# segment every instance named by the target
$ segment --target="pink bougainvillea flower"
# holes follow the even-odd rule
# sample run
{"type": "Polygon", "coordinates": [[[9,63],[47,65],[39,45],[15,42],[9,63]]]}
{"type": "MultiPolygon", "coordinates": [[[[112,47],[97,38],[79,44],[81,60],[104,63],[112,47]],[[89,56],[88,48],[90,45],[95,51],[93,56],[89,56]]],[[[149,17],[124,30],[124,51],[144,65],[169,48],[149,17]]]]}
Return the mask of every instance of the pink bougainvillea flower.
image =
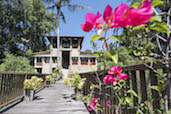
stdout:
{"type": "Polygon", "coordinates": [[[98,98],[93,98],[92,100],[91,98],[91,103],[97,103],[98,102],[98,98]]]}
{"type": "Polygon", "coordinates": [[[87,110],[90,111],[93,109],[89,106],[87,106],[87,110]]]}
{"type": "Polygon", "coordinates": [[[121,73],[122,71],[122,67],[118,66],[113,66],[112,68],[108,70],[108,74],[113,75],[115,73],[121,73]]]}
{"type": "Polygon", "coordinates": [[[112,103],[108,100],[106,103],[107,106],[110,106],[111,104],[112,103]]]}
{"type": "Polygon", "coordinates": [[[102,18],[102,16],[98,11],[97,15],[96,15],[92,13],[87,13],[85,17],[86,24],[85,22],[85,24],[81,24],[81,28],[85,31],[88,32],[93,28],[97,29],[95,28],[102,28],[97,25],[102,24],[100,22],[102,18]]]}
{"type": "Polygon", "coordinates": [[[116,7],[115,12],[115,17],[114,22],[116,27],[125,27],[129,25],[131,25],[135,26],[143,24],[147,22],[152,17],[153,13],[152,7],[152,3],[147,0],[145,0],[142,4],[139,9],[135,8],[131,8],[127,5],[123,3],[116,7]]]}
{"type": "Polygon", "coordinates": [[[129,80],[129,75],[125,73],[118,73],[117,76],[118,77],[121,79],[127,80],[128,78],[129,80]]]}
{"type": "Polygon", "coordinates": [[[108,27],[109,28],[113,28],[114,26],[114,14],[112,10],[113,10],[111,6],[109,5],[107,5],[105,9],[103,14],[103,18],[106,23],[108,27]]]}
{"type": "Polygon", "coordinates": [[[143,24],[149,21],[149,19],[153,16],[152,3],[150,1],[146,0],[142,3],[142,4],[139,9],[135,8],[132,8],[129,15],[131,15],[129,17],[131,21],[131,25],[135,26],[143,24]]]}
{"type": "Polygon", "coordinates": [[[117,80],[111,75],[106,75],[103,79],[104,84],[105,83],[109,83],[112,82],[112,83],[117,80]]]}
{"type": "Polygon", "coordinates": [[[127,17],[129,17],[130,7],[127,5],[123,3],[118,6],[116,8],[114,13],[115,17],[114,22],[116,27],[126,27],[127,25],[131,25],[131,20],[127,17]]]}

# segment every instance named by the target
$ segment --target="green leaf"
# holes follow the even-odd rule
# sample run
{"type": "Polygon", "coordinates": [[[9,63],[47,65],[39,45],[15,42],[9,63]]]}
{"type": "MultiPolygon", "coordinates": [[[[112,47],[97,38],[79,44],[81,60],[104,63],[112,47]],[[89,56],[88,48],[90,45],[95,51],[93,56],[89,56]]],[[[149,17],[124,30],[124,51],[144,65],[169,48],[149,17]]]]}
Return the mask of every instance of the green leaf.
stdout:
{"type": "Polygon", "coordinates": [[[150,86],[150,88],[159,92],[160,92],[160,90],[158,86],[154,85],[155,86],[150,86]]]}
{"type": "Polygon", "coordinates": [[[159,5],[164,3],[164,1],[160,0],[153,0],[152,5],[153,3],[153,7],[155,7],[159,5]]]}
{"type": "Polygon", "coordinates": [[[96,35],[98,34],[92,36],[94,37],[91,38],[91,42],[92,42],[102,36],[100,35],[96,35]]]}
{"type": "Polygon", "coordinates": [[[137,93],[133,90],[131,89],[126,92],[129,93],[136,97],[138,97],[137,93]]]}
{"type": "Polygon", "coordinates": [[[129,49],[128,54],[132,53],[134,50],[135,49],[129,49]]]}
{"type": "Polygon", "coordinates": [[[117,82],[115,80],[113,83],[113,86],[116,86],[117,82]]]}
{"type": "Polygon", "coordinates": [[[152,16],[149,21],[155,21],[162,22],[162,17],[160,16],[152,16]]]}
{"type": "Polygon", "coordinates": [[[114,39],[119,42],[122,42],[117,38],[120,36],[110,36],[109,39],[114,39]]]}
{"type": "Polygon", "coordinates": [[[133,30],[142,28],[143,27],[147,25],[143,24],[138,26],[133,27],[133,30]]]}
{"type": "Polygon", "coordinates": [[[103,37],[100,37],[98,40],[102,41],[106,38],[103,37]]]}
{"type": "Polygon", "coordinates": [[[131,104],[133,100],[129,97],[125,97],[125,101],[129,104],[131,104]]]}
{"type": "Polygon", "coordinates": [[[171,33],[170,29],[169,31],[167,24],[166,26],[166,23],[158,23],[156,22],[154,23],[149,26],[151,30],[154,30],[159,31],[165,33],[171,33]]]}
{"type": "Polygon", "coordinates": [[[140,4],[139,2],[133,2],[135,3],[130,6],[132,7],[137,8],[141,5],[140,4]]]}
{"type": "Polygon", "coordinates": [[[108,50],[106,53],[107,56],[111,58],[114,62],[116,65],[118,62],[118,54],[116,53],[111,54],[108,50]]]}
{"type": "Polygon", "coordinates": [[[168,114],[170,114],[171,113],[171,109],[169,109],[168,114]]]}
{"type": "Polygon", "coordinates": [[[136,50],[133,51],[133,54],[136,56],[140,56],[141,52],[140,51],[136,49],[136,50]]]}
{"type": "Polygon", "coordinates": [[[131,32],[130,33],[128,36],[128,38],[132,37],[138,34],[143,32],[145,30],[140,29],[136,29],[131,32]]]}

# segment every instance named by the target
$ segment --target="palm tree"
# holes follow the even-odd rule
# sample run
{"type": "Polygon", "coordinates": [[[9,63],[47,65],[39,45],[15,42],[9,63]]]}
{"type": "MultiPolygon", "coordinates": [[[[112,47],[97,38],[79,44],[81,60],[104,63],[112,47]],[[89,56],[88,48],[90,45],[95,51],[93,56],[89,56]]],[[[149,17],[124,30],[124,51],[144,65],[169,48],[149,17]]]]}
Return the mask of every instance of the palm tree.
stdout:
{"type": "Polygon", "coordinates": [[[68,10],[74,11],[79,8],[85,9],[84,8],[86,7],[90,9],[89,7],[81,5],[75,4],[71,4],[71,0],[42,0],[48,3],[52,4],[53,5],[47,8],[49,9],[53,9],[53,11],[56,7],[57,13],[57,32],[56,30],[57,36],[57,65],[59,68],[59,52],[60,38],[59,32],[60,22],[60,16],[61,18],[65,24],[66,22],[65,17],[61,9],[63,7],[67,7],[70,9],[68,10]]]}

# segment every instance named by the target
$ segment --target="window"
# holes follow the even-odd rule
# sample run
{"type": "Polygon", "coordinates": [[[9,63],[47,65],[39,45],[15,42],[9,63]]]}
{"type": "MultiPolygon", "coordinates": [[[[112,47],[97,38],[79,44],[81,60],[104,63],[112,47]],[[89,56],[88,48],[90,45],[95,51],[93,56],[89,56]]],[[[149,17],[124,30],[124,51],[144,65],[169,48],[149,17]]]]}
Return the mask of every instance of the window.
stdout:
{"type": "Polygon", "coordinates": [[[45,63],[49,63],[50,59],[50,57],[44,57],[44,59],[45,63]]]}
{"type": "Polygon", "coordinates": [[[80,59],[81,61],[81,65],[88,65],[88,58],[82,57],[80,59]]]}
{"type": "Polygon", "coordinates": [[[41,63],[42,61],[42,57],[37,57],[37,63],[41,63]]]}
{"type": "Polygon", "coordinates": [[[42,73],[42,68],[36,68],[36,69],[38,73],[42,73]]]}
{"type": "Polygon", "coordinates": [[[57,63],[57,57],[52,57],[53,63],[57,63]]]}
{"type": "Polygon", "coordinates": [[[96,65],[96,63],[95,58],[90,58],[90,65],[96,65]]]}
{"type": "Polygon", "coordinates": [[[72,65],[78,65],[78,57],[72,57],[72,65]]]}
{"type": "Polygon", "coordinates": [[[68,39],[62,39],[62,47],[65,48],[70,48],[70,40],[68,39]]]}
{"type": "Polygon", "coordinates": [[[57,40],[55,39],[53,39],[53,48],[57,48],[57,40]]]}
{"type": "Polygon", "coordinates": [[[78,48],[78,40],[72,40],[72,48],[78,48]]]}

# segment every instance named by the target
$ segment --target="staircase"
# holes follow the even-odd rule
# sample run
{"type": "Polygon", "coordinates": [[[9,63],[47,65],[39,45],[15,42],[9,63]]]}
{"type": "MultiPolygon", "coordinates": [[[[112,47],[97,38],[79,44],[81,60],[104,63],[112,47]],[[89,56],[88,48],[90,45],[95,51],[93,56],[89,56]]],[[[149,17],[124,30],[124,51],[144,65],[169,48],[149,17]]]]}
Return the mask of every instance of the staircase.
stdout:
{"type": "Polygon", "coordinates": [[[61,69],[61,70],[63,74],[63,79],[68,76],[69,69],[61,69]]]}

